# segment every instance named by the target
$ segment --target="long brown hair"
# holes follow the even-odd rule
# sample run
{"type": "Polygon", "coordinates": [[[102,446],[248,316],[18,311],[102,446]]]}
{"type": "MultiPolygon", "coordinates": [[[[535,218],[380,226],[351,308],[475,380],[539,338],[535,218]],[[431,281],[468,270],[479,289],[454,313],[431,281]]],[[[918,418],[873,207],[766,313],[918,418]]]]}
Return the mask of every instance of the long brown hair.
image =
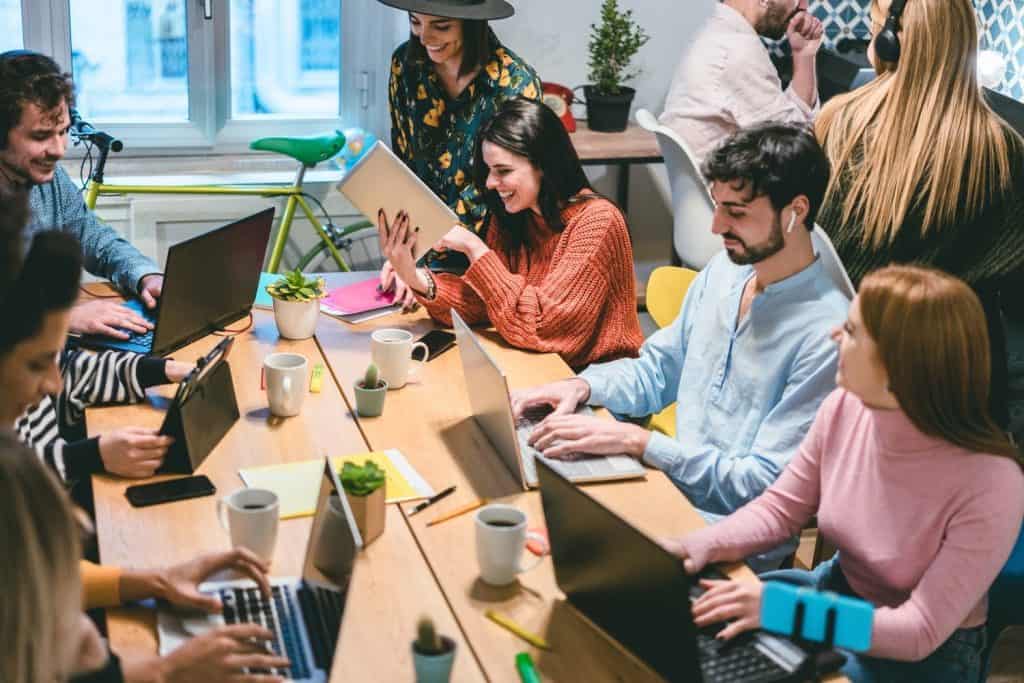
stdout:
{"type": "Polygon", "coordinates": [[[74,520],[68,496],[32,451],[19,443],[13,434],[0,430],[0,558],[0,585],[5,593],[0,605],[0,642],[4,643],[0,659],[0,679],[6,683],[52,682],[65,679],[71,673],[63,669],[73,654],[80,612],[68,607],[81,602],[81,591],[78,563],[80,556],[80,531],[74,520]]]}
{"type": "Polygon", "coordinates": [[[1016,449],[992,418],[988,408],[990,385],[990,355],[985,314],[977,295],[961,280],[937,270],[913,266],[889,266],[873,272],[863,279],[858,292],[860,311],[865,327],[877,346],[880,359],[888,374],[890,391],[894,394],[904,412],[920,431],[971,451],[1011,457],[1024,466],[1016,449]]]}
{"type": "MultiPolygon", "coordinates": [[[[1021,154],[1022,140],[984,101],[976,73],[978,41],[977,18],[971,0],[908,0],[901,22],[900,40],[902,51],[898,64],[878,62],[879,75],[871,83],[830,101],[820,115],[815,129],[836,171],[829,185],[825,203],[830,203],[841,185],[847,188],[841,215],[843,223],[861,222],[864,242],[876,246],[891,243],[910,212],[923,211],[922,234],[977,216],[994,198],[1012,192],[1011,154],[1021,154]]],[[[880,11],[879,0],[872,0],[873,9],[880,11]]]]}

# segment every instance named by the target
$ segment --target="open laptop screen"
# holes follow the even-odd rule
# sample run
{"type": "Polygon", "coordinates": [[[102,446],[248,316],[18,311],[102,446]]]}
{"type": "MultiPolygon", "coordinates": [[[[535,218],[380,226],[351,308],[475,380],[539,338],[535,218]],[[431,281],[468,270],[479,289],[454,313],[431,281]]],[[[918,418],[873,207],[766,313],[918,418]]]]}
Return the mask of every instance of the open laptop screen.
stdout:
{"type": "Polygon", "coordinates": [[[153,342],[153,354],[161,355],[233,322],[249,312],[258,283],[275,211],[271,208],[233,223],[171,246],[167,259],[165,280],[153,342]]]}
{"type": "Polygon", "coordinates": [[[588,619],[669,681],[702,681],[696,645],[696,631],[691,617],[689,595],[690,581],[680,561],[538,459],[536,463],[544,512],[557,583],[572,605],[588,619]]]}

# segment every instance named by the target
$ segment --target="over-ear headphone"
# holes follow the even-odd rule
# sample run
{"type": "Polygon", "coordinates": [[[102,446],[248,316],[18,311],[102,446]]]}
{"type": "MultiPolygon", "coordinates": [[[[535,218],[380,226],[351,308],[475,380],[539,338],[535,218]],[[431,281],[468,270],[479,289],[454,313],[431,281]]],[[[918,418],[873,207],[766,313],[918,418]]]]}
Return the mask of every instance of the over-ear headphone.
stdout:
{"type": "Polygon", "coordinates": [[[893,0],[883,28],[874,38],[874,47],[876,55],[883,61],[893,63],[899,62],[901,47],[898,34],[901,28],[901,18],[908,0],[893,0]]]}

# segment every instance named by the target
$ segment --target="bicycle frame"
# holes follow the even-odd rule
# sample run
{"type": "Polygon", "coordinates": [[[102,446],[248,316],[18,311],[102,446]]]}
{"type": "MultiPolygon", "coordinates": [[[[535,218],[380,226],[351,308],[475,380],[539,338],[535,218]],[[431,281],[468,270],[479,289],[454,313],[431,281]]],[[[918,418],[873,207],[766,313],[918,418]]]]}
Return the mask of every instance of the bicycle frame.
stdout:
{"type": "MultiPolygon", "coordinates": [[[[85,193],[85,203],[90,210],[94,210],[99,196],[118,196],[142,194],[159,195],[210,195],[276,197],[288,197],[268,265],[268,272],[277,273],[297,206],[301,209],[320,237],[322,244],[328,249],[335,262],[342,271],[349,272],[349,268],[322,224],[317,219],[303,196],[303,180],[306,169],[303,165],[298,171],[295,181],[291,186],[204,185],[163,186],[159,185],[122,185],[103,183],[101,170],[90,178],[85,193]]],[[[361,228],[364,224],[358,223],[341,231],[342,236],[361,228]]]]}

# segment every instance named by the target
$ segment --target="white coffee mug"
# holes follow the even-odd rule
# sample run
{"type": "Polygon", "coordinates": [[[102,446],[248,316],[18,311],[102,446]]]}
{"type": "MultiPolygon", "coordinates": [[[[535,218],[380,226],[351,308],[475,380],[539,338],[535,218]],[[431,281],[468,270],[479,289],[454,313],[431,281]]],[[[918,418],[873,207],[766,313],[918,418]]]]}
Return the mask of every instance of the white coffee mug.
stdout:
{"type": "Polygon", "coordinates": [[[531,538],[545,543],[543,536],[534,532],[527,532],[526,527],[527,518],[523,512],[514,506],[502,504],[491,504],[480,509],[475,515],[477,556],[482,580],[490,585],[503,586],[514,582],[518,574],[532,569],[539,565],[543,557],[536,557],[533,562],[525,566],[521,563],[521,559],[526,539],[531,538]]]}
{"type": "Polygon", "coordinates": [[[222,527],[229,533],[233,547],[245,547],[267,562],[271,562],[276,541],[279,518],[279,499],[275,493],[266,489],[243,488],[217,501],[217,514],[222,527]]]}
{"type": "Polygon", "coordinates": [[[271,414],[281,417],[289,417],[299,414],[307,391],[307,373],[308,361],[303,355],[294,353],[274,353],[264,357],[264,367],[266,391],[271,414]]]}
{"type": "Polygon", "coordinates": [[[415,375],[429,354],[429,348],[422,342],[413,343],[413,334],[406,330],[389,328],[374,331],[371,336],[371,353],[373,362],[377,365],[381,379],[387,382],[389,390],[403,387],[411,376],[415,375]],[[423,360],[413,361],[412,357],[413,349],[423,348],[423,360]]]}

